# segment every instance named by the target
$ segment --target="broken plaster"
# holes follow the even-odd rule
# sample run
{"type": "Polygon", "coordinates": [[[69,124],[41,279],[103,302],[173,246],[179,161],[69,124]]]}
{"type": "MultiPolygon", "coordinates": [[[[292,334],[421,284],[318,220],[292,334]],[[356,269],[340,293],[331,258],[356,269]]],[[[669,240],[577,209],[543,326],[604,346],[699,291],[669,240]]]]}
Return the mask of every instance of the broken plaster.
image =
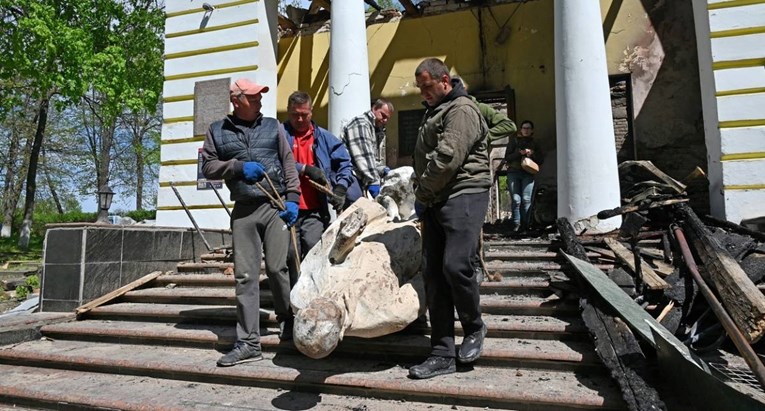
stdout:
{"type": "Polygon", "coordinates": [[[350,85],[351,81],[351,76],[361,76],[361,74],[359,73],[349,73],[348,76],[349,77],[347,82],[343,85],[341,91],[336,93],[334,85],[329,88],[331,89],[333,94],[337,96],[339,96],[343,94],[346,88],[350,85]]]}

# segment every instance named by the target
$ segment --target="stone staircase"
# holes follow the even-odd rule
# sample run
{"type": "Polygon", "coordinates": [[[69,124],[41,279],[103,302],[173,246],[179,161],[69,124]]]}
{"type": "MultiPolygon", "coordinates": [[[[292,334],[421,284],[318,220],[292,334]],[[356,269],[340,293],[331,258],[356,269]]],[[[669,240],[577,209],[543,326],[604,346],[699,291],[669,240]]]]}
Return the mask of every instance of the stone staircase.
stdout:
{"type": "Polygon", "coordinates": [[[576,297],[560,299],[550,289],[550,273],[565,280],[554,245],[550,241],[491,238],[485,244],[485,260],[493,281],[483,282],[481,304],[489,330],[482,356],[474,367],[458,368],[458,373],[420,381],[407,379],[407,367],[422,361],[429,354],[428,326],[415,323],[403,332],[374,339],[346,338],[329,358],[314,361],[300,354],[290,342],[279,342],[267,281],[262,281],[261,320],[264,361],[219,369],[214,363],[235,341],[235,317],[233,277],[222,273],[230,264],[223,253],[203,256],[203,263],[179,265],[176,274],[163,275],[142,289],[132,291],[113,303],[93,309],[80,321],[43,326],[43,339],[0,348],[0,403],[58,409],[197,409],[378,410],[515,409],[526,410],[625,409],[619,391],[598,359],[578,313],[576,297]]]}

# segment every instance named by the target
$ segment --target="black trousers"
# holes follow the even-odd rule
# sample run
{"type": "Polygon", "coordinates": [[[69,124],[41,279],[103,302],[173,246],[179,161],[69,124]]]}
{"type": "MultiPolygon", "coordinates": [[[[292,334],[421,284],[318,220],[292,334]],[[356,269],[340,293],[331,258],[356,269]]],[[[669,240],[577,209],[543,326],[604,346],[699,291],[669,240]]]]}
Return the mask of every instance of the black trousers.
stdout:
{"type": "Polygon", "coordinates": [[[475,256],[477,251],[479,235],[484,221],[489,199],[489,191],[478,193],[460,195],[426,209],[422,218],[423,258],[424,263],[423,272],[425,280],[426,295],[431,325],[431,355],[446,357],[455,357],[454,319],[453,312],[455,307],[465,335],[479,331],[483,325],[480,309],[480,295],[478,285],[475,278],[475,256]]]}

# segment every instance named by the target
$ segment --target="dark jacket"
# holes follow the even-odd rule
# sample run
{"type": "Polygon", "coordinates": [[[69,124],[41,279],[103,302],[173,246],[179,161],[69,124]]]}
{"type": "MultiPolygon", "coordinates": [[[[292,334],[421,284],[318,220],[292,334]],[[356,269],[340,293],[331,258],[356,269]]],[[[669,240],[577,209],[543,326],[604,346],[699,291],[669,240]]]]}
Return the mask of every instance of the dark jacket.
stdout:
{"type": "Polygon", "coordinates": [[[538,145],[533,137],[528,137],[514,136],[510,138],[506,147],[505,156],[504,160],[507,164],[508,169],[515,171],[522,170],[521,163],[524,156],[518,151],[525,149],[531,149],[534,153],[529,157],[541,166],[543,158],[542,152],[538,149],[538,145]]]}
{"type": "Polygon", "coordinates": [[[484,192],[491,186],[488,155],[487,126],[477,106],[467,94],[460,82],[453,82],[451,90],[436,107],[428,107],[420,127],[414,154],[414,166],[418,184],[415,193],[417,200],[426,205],[432,205],[462,194],[484,192]]]}
{"type": "MultiPolygon", "coordinates": [[[[349,153],[343,143],[329,131],[313,123],[314,131],[314,142],[313,147],[315,166],[321,168],[333,188],[338,185],[343,186],[347,188],[347,200],[352,202],[358,199],[362,194],[358,182],[352,172],[353,169],[349,153]]],[[[291,148],[294,143],[294,131],[287,120],[283,125],[286,132],[286,139],[291,148]]],[[[301,173],[305,165],[301,163],[296,163],[296,172],[301,173]]],[[[322,194],[324,197],[326,206],[326,197],[322,194]]]]}
{"type": "Polygon", "coordinates": [[[246,182],[243,177],[244,162],[255,161],[263,164],[269,177],[276,187],[279,194],[289,201],[299,201],[299,184],[297,173],[294,169],[294,159],[285,138],[285,134],[278,121],[261,115],[253,122],[248,124],[231,116],[210,124],[202,149],[203,162],[202,171],[207,179],[224,179],[231,194],[231,200],[238,202],[266,202],[268,198],[253,182],[246,182]]]}

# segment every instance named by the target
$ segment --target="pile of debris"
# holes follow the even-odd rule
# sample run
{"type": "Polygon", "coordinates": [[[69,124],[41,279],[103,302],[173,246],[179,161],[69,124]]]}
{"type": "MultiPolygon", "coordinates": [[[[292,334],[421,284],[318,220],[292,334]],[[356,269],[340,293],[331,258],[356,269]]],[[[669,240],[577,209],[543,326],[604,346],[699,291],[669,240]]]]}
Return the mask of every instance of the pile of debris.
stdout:
{"type": "Polygon", "coordinates": [[[564,219],[557,220],[558,230],[565,247],[565,255],[575,269],[572,273],[583,291],[580,301],[583,317],[596,343],[599,355],[621,386],[629,409],[642,410],[667,409],[661,394],[668,381],[703,409],[765,409],[765,369],[761,359],[765,346],[761,342],[765,329],[765,234],[728,222],[709,217],[699,218],[689,206],[684,184],[671,178],[646,161],[630,161],[619,165],[624,206],[598,213],[597,218],[604,219],[621,215],[624,221],[618,233],[598,236],[581,233],[575,235],[574,227],[564,219]],[[614,268],[605,273],[592,264],[614,264],[614,268]],[[662,371],[662,382],[657,378],[656,367],[662,371]]]}

